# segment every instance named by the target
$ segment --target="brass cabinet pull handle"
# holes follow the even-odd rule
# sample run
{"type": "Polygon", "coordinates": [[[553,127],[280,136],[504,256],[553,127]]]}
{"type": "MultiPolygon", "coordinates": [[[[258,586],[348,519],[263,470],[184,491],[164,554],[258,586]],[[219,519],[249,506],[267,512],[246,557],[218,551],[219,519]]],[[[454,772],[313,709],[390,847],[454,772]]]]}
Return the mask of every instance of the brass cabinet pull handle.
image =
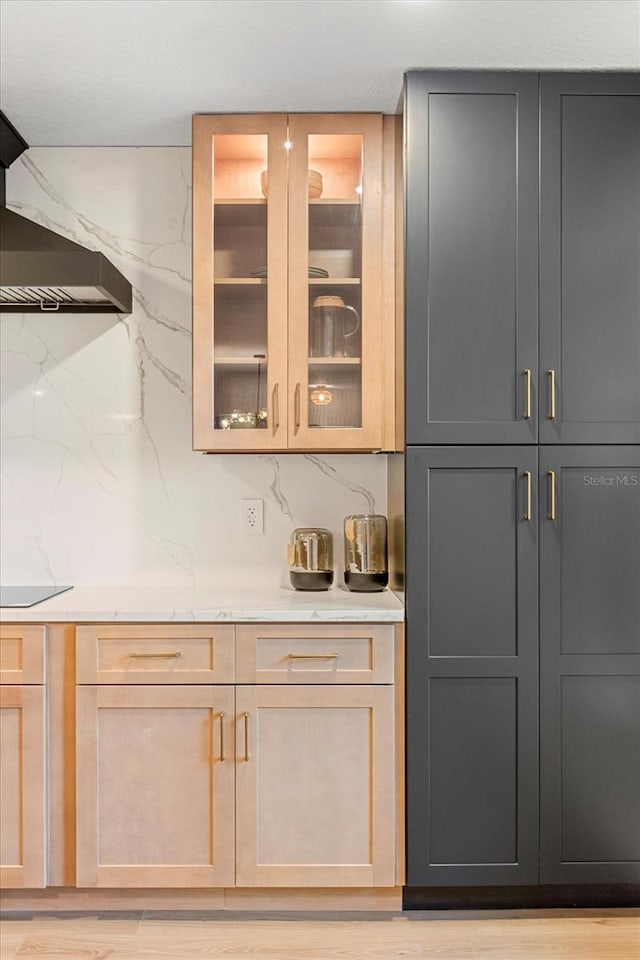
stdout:
{"type": "Polygon", "coordinates": [[[547,373],[549,377],[549,408],[548,419],[552,420],[556,419],[556,371],[553,369],[549,369],[547,373]]]}
{"type": "Polygon", "coordinates": [[[299,654],[289,653],[286,659],[293,660],[297,659],[312,660],[326,660],[339,659],[339,655],[335,653],[329,654],[299,654]]]}
{"type": "Polygon", "coordinates": [[[244,721],[244,757],[245,763],[249,761],[249,712],[244,712],[242,716],[244,721]]]}
{"type": "Polygon", "coordinates": [[[531,419],[532,411],[532,373],[531,369],[527,368],[524,370],[526,387],[526,395],[525,404],[524,419],[531,419]]]}
{"type": "Polygon", "coordinates": [[[178,659],[182,657],[182,653],[178,651],[177,652],[157,653],[145,653],[133,652],[128,655],[130,658],[139,659],[178,659]]]}
{"type": "Polygon", "coordinates": [[[273,435],[278,431],[280,425],[279,412],[279,384],[277,381],[274,385],[272,393],[272,406],[273,428],[273,435]]]}
{"type": "Polygon", "coordinates": [[[301,386],[299,382],[296,384],[294,396],[294,411],[295,427],[296,433],[299,428],[301,420],[300,395],[301,386]]]}
{"type": "Polygon", "coordinates": [[[526,507],[523,519],[529,523],[532,519],[532,472],[527,470],[523,472],[526,479],[526,507]]]}
{"type": "Polygon", "coordinates": [[[556,475],[555,471],[550,469],[546,472],[550,482],[549,493],[549,508],[548,519],[552,521],[556,520],[557,511],[556,494],[556,475]]]}
{"type": "Polygon", "coordinates": [[[225,713],[221,711],[218,715],[220,722],[220,760],[223,761],[225,760],[224,740],[224,721],[225,713]]]}

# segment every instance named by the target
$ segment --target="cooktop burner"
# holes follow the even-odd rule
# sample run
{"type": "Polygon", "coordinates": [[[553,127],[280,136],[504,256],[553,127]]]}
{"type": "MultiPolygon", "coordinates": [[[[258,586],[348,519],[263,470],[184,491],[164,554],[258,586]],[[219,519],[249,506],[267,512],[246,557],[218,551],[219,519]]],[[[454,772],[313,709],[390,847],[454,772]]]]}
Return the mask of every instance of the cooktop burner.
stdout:
{"type": "Polygon", "coordinates": [[[0,607],[29,607],[67,591],[73,588],[71,585],[56,586],[20,586],[0,586],[0,607]]]}

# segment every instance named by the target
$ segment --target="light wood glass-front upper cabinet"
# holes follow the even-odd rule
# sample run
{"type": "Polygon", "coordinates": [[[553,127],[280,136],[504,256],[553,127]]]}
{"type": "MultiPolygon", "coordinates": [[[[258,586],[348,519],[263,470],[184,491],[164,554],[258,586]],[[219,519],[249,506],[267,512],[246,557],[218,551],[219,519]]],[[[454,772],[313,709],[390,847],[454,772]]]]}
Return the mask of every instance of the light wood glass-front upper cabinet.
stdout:
{"type": "MultiPolygon", "coordinates": [[[[390,447],[389,412],[394,403],[392,379],[384,365],[395,361],[383,344],[383,303],[394,304],[388,288],[393,282],[393,159],[385,163],[387,190],[383,190],[383,118],[377,114],[295,115],[266,114],[253,116],[195,116],[193,126],[193,269],[194,449],[208,451],[313,450],[376,450],[390,447]],[[383,254],[383,218],[391,218],[390,245],[383,254]]],[[[397,126],[384,124],[392,138],[397,126]]],[[[391,308],[385,323],[394,324],[391,308]]]]}

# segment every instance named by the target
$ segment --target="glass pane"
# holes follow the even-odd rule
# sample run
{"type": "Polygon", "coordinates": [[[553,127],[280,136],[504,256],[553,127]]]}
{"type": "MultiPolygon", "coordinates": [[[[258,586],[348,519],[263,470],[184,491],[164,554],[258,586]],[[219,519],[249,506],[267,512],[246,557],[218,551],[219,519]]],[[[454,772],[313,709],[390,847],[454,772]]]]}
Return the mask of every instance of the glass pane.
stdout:
{"type": "Polygon", "coordinates": [[[214,390],[214,428],[219,429],[266,428],[267,330],[267,175],[268,137],[264,135],[220,135],[214,137],[214,211],[214,317],[213,340],[214,390]]]}
{"type": "Polygon", "coordinates": [[[308,238],[309,332],[309,426],[320,428],[356,428],[362,426],[361,402],[362,384],[361,356],[362,352],[362,290],[362,162],[363,140],[362,135],[310,135],[308,139],[309,157],[309,234],[308,238]]]}

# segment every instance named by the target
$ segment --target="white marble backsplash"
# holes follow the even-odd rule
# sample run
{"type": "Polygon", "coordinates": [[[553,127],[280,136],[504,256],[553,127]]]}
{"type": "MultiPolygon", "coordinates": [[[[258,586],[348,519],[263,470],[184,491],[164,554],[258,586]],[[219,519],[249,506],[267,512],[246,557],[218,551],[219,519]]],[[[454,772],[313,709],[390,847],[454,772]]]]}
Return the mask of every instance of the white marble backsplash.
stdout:
{"type": "Polygon", "coordinates": [[[102,249],[134,286],[134,313],[123,321],[104,315],[0,315],[2,362],[1,580],[7,583],[47,583],[197,586],[250,583],[253,577],[279,585],[286,581],[285,544],[294,525],[328,526],[336,537],[337,570],[341,568],[342,517],[349,512],[386,511],[386,457],[378,455],[202,455],[191,450],[191,217],[190,150],[186,148],[55,148],[32,148],[6,172],[9,207],[89,247],[102,249]],[[257,538],[240,534],[239,499],[261,497],[265,503],[265,535],[257,538]]]}

